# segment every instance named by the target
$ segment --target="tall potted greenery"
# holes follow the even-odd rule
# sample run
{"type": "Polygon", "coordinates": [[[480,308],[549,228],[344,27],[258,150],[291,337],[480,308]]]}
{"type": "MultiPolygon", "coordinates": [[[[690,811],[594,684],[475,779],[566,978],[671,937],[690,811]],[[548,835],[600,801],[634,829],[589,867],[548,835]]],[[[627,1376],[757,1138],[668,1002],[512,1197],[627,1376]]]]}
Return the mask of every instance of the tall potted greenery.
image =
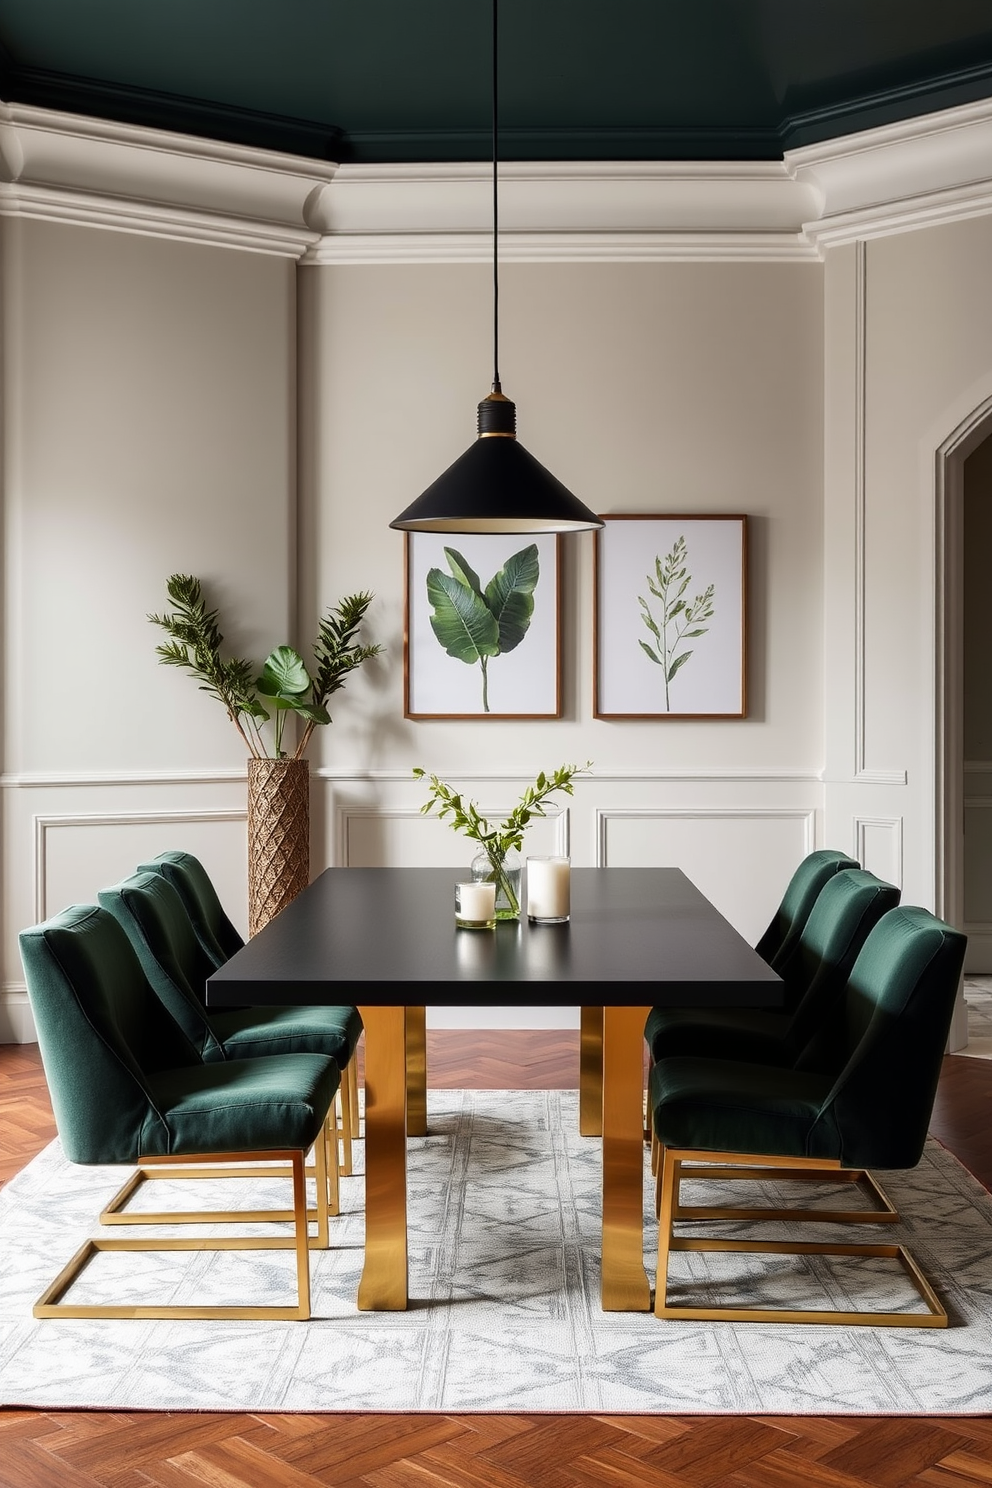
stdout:
{"type": "Polygon", "coordinates": [[[254,935],[309,882],[309,766],[304,754],[315,727],[330,723],[327,700],[343,686],[349,674],[384,648],[376,644],[359,646],[356,635],[374,595],[363,591],[346,597],[322,615],[313,647],[313,671],[293,648],[283,644],[271,652],[260,670],[248,659],[221,656],[223,637],[218,625],[218,612],[207,607],[198,578],[174,573],[166,583],[172,611],[147,618],[165,630],[169,639],[155,648],[161,662],[189,671],[202,689],[222,704],[248,749],[248,885],[249,935],[254,935]],[[289,753],[285,729],[291,713],[302,723],[295,746],[289,753]]]}

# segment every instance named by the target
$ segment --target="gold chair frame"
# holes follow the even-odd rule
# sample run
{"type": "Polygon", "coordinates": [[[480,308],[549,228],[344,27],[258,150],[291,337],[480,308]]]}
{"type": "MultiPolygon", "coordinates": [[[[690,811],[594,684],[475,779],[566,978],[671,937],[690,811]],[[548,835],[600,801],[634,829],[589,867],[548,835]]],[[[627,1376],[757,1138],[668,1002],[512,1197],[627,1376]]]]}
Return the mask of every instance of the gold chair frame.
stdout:
{"type": "MultiPolygon", "coordinates": [[[[706,1173],[717,1177],[721,1168],[750,1169],[743,1177],[782,1169],[782,1176],[814,1176],[813,1181],[832,1178],[855,1182],[836,1160],[663,1148],[661,1159],[658,1262],[655,1307],[655,1316],[706,1321],[779,1322],[906,1327],[947,1327],[947,1313],[911,1253],[903,1245],[879,1243],[832,1244],[816,1242],[726,1239],[675,1235],[674,1226],[679,1218],[707,1218],[706,1211],[680,1205],[679,1190],[682,1177],[693,1175],[700,1162],[716,1165],[706,1173]],[[668,1275],[670,1255],[674,1251],[746,1253],[750,1254],[815,1255],[897,1259],[927,1309],[924,1313],[917,1312],[758,1308],[723,1305],[696,1306],[668,1304],[668,1275]]],[[[804,1217],[804,1211],[760,1211],[754,1216],[762,1219],[804,1217]]],[[[812,1211],[817,1221],[824,1218],[820,1212],[812,1211]]],[[[722,1211],[714,1217],[726,1217],[730,1211],[722,1211]]]]}
{"type": "MultiPolygon", "coordinates": [[[[872,1173],[864,1169],[847,1169],[836,1166],[828,1171],[808,1168],[800,1159],[790,1166],[786,1159],[780,1159],[775,1167],[720,1165],[702,1152],[703,1166],[681,1166],[681,1178],[686,1179],[798,1181],[810,1184],[848,1184],[856,1186],[870,1202],[865,1207],[828,1210],[821,1208],[794,1208],[707,1206],[683,1205],[676,1195],[672,1217],[677,1220],[786,1220],[849,1224],[865,1223],[880,1224],[897,1223],[900,1217],[889,1196],[872,1173]]],[[[656,1179],[655,1214],[660,1216],[662,1179],[660,1157],[661,1149],[656,1134],[651,1131],[651,1170],[656,1179]]]]}
{"type": "MultiPolygon", "coordinates": [[[[310,1316],[310,1243],[306,1188],[305,1152],[298,1150],[260,1151],[199,1154],[142,1158],[141,1174],[175,1178],[206,1176],[208,1169],[222,1163],[228,1170],[223,1176],[287,1176],[292,1178],[293,1210],[243,1212],[220,1216],[222,1221],[269,1221],[286,1214],[293,1222],[293,1236],[160,1238],[91,1238],[85,1242],[45,1291],[33,1308],[35,1318],[307,1320],[310,1316]],[[60,1300],[97,1254],[107,1252],[202,1250],[295,1250],[296,1260],[297,1304],[259,1306],[135,1304],[78,1304],[60,1300]],[[236,1175],[230,1171],[231,1164],[245,1164],[236,1175]],[[264,1162],[281,1166],[256,1167],[264,1162]]],[[[329,1237],[328,1210],[329,1185],[327,1127],[314,1145],[317,1198],[317,1241],[326,1249],[329,1237]]],[[[197,1216],[159,1216],[159,1222],[186,1222],[192,1217],[208,1223],[213,1216],[204,1212],[197,1216]]],[[[133,1223],[131,1217],[113,1222],[133,1223]]]]}
{"type": "MultiPolygon", "coordinates": [[[[219,1159],[212,1159],[204,1166],[180,1166],[179,1159],[170,1159],[176,1170],[159,1171],[160,1158],[141,1158],[134,1171],[100,1213],[100,1225],[150,1225],[290,1222],[295,1220],[295,1210],[226,1210],[158,1211],[127,1209],[128,1203],[145,1183],[154,1180],[185,1180],[231,1178],[270,1178],[290,1175],[271,1160],[264,1166],[218,1168],[219,1159]]],[[[310,1237],[310,1248],[327,1248],[328,1229],[322,1218],[322,1209],[329,1217],[340,1214],[338,1139],[335,1105],[332,1101],[319,1140],[314,1146],[314,1164],[304,1166],[305,1177],[313,1177],[320,1183],[316,1154],[323,1149],[325,1204],[316,1208],[305,1211],[308,1223],[317,1222],[317,1235],[310,1237]]]]}

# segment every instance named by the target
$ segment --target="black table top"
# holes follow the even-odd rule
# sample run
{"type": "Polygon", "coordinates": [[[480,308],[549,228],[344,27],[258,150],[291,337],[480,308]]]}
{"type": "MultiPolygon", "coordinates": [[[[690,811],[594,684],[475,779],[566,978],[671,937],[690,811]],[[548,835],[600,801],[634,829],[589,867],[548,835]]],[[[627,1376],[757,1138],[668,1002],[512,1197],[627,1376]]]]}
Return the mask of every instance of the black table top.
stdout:
{"type": "Polygon", "coordinates": [[[452,1004],[477,1003],[565,1005],[781,1006],[782,981],[678,868],[572,868],[571,921],[563,926],[532,926],[526,921],[499,924],[494,931],[459,930],[455,927],[453,885],[467,876],[463,868],[329,868],[208,981],[206,1002],[213,1007],[274,1004],[452,1004]],[[517,983],[513,990],[483,992],[483,983],[517,983]]]}

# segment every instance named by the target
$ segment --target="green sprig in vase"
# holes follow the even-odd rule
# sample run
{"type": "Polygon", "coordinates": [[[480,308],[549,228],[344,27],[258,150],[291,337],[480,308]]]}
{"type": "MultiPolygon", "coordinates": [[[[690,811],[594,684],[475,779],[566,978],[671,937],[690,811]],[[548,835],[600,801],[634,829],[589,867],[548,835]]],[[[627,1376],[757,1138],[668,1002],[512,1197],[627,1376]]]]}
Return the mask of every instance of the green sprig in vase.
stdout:
{"type": "MultiPolygon", "coordinates": [[[[592,763],[588,760],[585,766],[563,765],[549,775],[541,772],[534,783],[525,790],[519,802],[508,817],[495,826],[479,813],[476,802],[465,799],[435,775],[427,776],[431,795],[421,809],[425,815],[437,805],[439,818],[451,817],[450,826],[481,845],[471,865],[472,880],[496,883],[496,919],[506,921],[520,919],[521,849],[525,830],[533,817],[545,817],[544,801],[557,790],[573,795],[572,781],[575,775],[589,769],[592,763]]],[[[424,779],[426,772],[418,766],[413,772],[415,778],[424,779]]]]}
{"type": "Polygon", "coordinates": [[[494,845],[482,849],[473,859],[470,871],[475,882],[492,882],[496,885],[495,916],[497,920],[517,920],[520,916],[522,862],[519,852],[511,847],[502,852],[494,845]]]}

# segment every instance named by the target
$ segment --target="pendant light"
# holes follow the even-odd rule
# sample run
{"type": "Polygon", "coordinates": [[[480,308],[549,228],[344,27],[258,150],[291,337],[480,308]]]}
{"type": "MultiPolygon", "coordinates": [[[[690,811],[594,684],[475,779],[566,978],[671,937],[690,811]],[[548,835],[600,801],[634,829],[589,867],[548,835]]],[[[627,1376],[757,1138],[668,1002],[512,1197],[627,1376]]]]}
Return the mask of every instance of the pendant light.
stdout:
{"type": "Polygon", "coordinates": [[[516,405],[501,392],[498,361],[498,0],[492,0],[493,376],[492,391],[478,406],[478,440],[390,524],[390,528],[413,531],[502,533],[542,533],[580,531],[602,527],[604,523],[516,440],[516,405]]]}

